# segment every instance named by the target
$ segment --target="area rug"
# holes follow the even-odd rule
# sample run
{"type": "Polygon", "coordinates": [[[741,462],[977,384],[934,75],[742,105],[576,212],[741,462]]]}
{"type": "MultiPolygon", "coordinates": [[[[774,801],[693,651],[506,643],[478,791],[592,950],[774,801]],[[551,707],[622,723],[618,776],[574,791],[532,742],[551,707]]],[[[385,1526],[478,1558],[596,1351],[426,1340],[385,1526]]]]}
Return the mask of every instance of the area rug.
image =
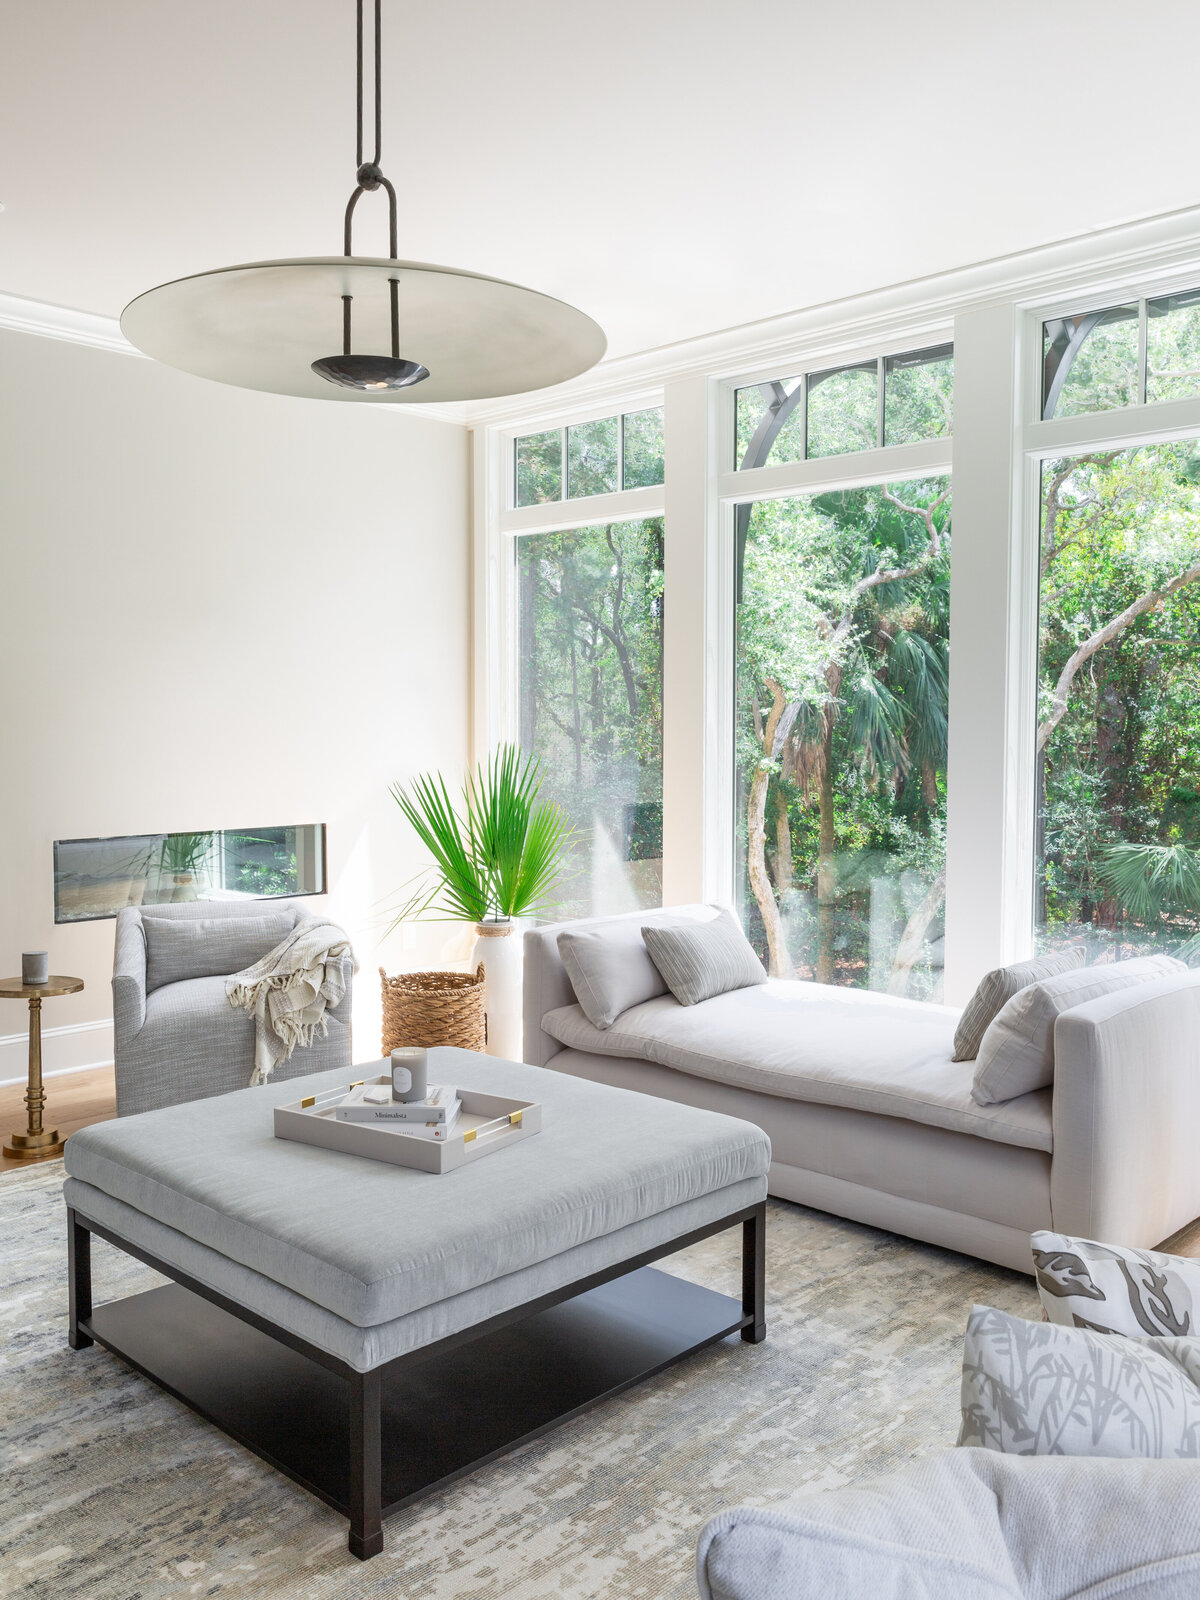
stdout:
{"type": "MultiPolygon", "coordinates": [[[[845,1484],[954,1443],[961,1342],[968,1307],[979,1300],[1025,1316],[1038,1314],[1031,1279],[782,1202],[771,1204],[768,1225],[768,1342],[756,1347],[734,1340],[691,1359],[387,1521],[383,1554],[363,1565],[348,1556],[344,1520],[99,1348],[73,1354],[66,1346],[65,1220],[59,1162],[0,1178],[0,1595],[52,1600],[151,1600],[192,1595],[268,1600],[677,1600],[696,1595],[692,1566],[696,1536],[709,1515],[734,1503],[768,1503],[805,1490],[845,1484]]],[[[725,1292],[738,1292],[740,1229],[671,1257],[669,1268],[725,1292]]],[[[162,1280],[98,1240],[93,1250],[97,1301],[137,1291],[162,1280]]]]}

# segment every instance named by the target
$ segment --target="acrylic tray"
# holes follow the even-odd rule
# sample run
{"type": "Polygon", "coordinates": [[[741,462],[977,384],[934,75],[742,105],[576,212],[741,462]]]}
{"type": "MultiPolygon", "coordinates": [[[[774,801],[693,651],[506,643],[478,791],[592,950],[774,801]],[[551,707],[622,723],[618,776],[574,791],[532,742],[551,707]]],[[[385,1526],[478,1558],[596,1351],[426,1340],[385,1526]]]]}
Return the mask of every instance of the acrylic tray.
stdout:
{"type": "Polygon", "coordinates": [[[403,1132],[395,1125],[338,1122],[333,1112],[355,1082],[391,1080],[370,1078],[354,1080],[324,1093],[274,1108],[274,1136],[306,1143],[436,1174],[449,1172],[527,1139],[541,1130],[542,1105],[469,1089],[456,1089],[462,1108],[451,1135],[444,1141],[426,1139],[403,1132]]]}

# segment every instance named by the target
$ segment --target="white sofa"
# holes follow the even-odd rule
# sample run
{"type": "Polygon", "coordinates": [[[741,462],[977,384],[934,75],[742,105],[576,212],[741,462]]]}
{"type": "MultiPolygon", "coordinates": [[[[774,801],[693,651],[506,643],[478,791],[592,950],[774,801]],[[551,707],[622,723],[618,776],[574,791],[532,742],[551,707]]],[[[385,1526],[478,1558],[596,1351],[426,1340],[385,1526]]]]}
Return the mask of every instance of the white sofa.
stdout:
{"type": "MultiPolygon", "coordinates": [[[[530,929],[525,935],[524,1058],[530,1063],[744,1118],[765,1129],[773,1143],[770,1191],[779,1197],[1029,1272],[1029,1234],[1040,1229],[1152,1247],[1200,1214],[1200,971],[1176,974],[1105,996],[1062,1014],[1055,1025],[1055,1086],[998,1105],[980,1106],[970,1096],[974,1063],[951,1061],[957,1010],[862,991],[774,980],[684,1008],[669,994],[632,1006],[603,1031],[586,1020],[559,957],[557,935],[565,927],[596,927],[614,918],[530,929]]],[[[634,913],[620,921],[668,921],[703,909],[684,907],[634,913]]]]}

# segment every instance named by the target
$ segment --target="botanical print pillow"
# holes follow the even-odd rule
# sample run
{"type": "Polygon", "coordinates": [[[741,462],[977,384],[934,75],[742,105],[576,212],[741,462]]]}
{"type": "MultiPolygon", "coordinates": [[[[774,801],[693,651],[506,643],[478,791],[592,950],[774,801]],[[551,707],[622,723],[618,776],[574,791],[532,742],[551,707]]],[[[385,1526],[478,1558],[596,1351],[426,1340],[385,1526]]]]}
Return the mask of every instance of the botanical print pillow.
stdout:
{"type": "Polygon", "coordinates": [[[1200,1335],[1200,1261],[1039,1231],[1031,1239],[1039,1294],[1047,1316],[1052,1323],[1138,1338],[1200,1335]]]}
{"type": "Polygon", "coordinates": [[[979,1446],[1014,1455],[1167,1458],[1200,1458],[1200,1340],[1181,1338],[1134,1339],[1016,1318],[989,1307],[974,1306],[967,1325],[962,1373],[960,1446],[979,1446]]]}

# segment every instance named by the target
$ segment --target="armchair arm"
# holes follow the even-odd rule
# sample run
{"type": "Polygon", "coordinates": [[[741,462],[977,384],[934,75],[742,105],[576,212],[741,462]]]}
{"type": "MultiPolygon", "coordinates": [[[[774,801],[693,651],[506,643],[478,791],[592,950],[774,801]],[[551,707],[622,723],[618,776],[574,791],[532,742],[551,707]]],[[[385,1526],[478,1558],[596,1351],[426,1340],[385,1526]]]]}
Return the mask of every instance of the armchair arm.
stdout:
{"type": "Polygon", "coordinates": [[[135,908],[124,908],[117,915],[112,985],[114,1020],[114,1040],[118,1050],[132,1042],[144,1024],[146,1012],[146,945],[140,914],[135,908]]]}
{"type": "Polygon", "coordinates": [[[1051,1175],[1051,1211],[1056,1232],[1149,1249],[1200,1215],[1200,1160],[1197,1155],[1197,1134],[1200,1129],[1200,971],[1177,974],[1101,997],[1060,1015],[1055,1025],[1054,1142],[1051,1175]]]}

